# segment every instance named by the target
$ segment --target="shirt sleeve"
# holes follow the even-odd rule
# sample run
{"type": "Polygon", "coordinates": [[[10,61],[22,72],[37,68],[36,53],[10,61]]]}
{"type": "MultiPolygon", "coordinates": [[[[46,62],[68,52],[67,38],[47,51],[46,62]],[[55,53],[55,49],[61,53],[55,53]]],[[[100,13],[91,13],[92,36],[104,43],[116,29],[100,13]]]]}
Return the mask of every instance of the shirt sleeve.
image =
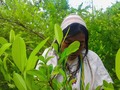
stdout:
{"type": "Polygon", "coordinates": [[[95,74],[94,81],[94,88],[98,88],[96,87],[101,86],[103,85],[103,80],[107,81],[109,84],[110,82],[113,83],[113,82],[109,74],[103,64],[101,60],[97,54],[95,55],[96,57],[95,56],[96,61],[95,59],[96,67],[96,71],[93,73],[95,74]]]}
{"type": "MultiPolygon", "coordinates": [[[[57,59],[58,59],[57,55],[56,55],[54,50],[50,47],[50,48],[45,49],[42,55],[44,57],[52,57],[50,56],[54,57],[50,59],[47,63],[47,65],[48,65],[52,64],[54,68],[57,64],[57,59]]],[[[37,64],[35,69],[38,70],[41,65],[39,64],[43,62],[40,60],[39,60],[37,64]]]]}

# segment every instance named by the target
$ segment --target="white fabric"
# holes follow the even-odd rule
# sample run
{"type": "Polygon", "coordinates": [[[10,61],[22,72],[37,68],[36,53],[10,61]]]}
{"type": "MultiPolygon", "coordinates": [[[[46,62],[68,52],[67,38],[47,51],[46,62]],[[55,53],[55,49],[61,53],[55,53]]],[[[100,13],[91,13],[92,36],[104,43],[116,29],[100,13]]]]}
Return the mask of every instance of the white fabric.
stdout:
{"type": "MultiPolygon", "coordinates": [[[[89,82],[90,86],[90,89],[88,90],[94,90],[98,87],[96,86],[102,86],[103,82],[103,80],[106,80],[108,82],[113,82],[107,71],[104,66],[101,60],[98,55],[94,52],[90,50],[89,50],[87,55],[84,59],[84,76],[85,74],[84,78],[85,77],[84,81],[85,87],[89,82]]],[[[53,58],[50,60],[49,60],[47,64],[49,65],[52,64],[54,68],[57,64],[57,60],[58,58],[55,53],[53,49],[48,52],[48,56],[54,56],[54,58],[53,58]]],[[[72,85],[72,90],[80,90],[80,74],[81,76],[80,72],[81,74],[80,70],[77,74],[77,81],[76,83],[72,85]]],[[[57,78],[60,82],[63,80],[63,77],[59,75],[57,78]]],[[[76,58],[72,64],[73,65],[75,65],[78,60],[78,58],[76,58]]],[[[43,56],[45,55],[48,50],[47,48],[43,54],[43,56]]],[[[73,66],[71,69],[71,70],[74,69],[72,70],[76,69],[76,66],[73,66]]],[[[82,53],[84,55],[85,53],[85,49],[82,53]]],[[[37,68],[37,70],[39,66],[38,64],[37,68]]]]}
{"type": "Polygon", "coordinates": [[[68,26],[73,23],[78,23],[86,27],[86,25],[84,21],[79,15],[75,14],[70,14],[70,15],[66,17],[63,21],[61,25],[62,30],[63,30],[68,26]]]}

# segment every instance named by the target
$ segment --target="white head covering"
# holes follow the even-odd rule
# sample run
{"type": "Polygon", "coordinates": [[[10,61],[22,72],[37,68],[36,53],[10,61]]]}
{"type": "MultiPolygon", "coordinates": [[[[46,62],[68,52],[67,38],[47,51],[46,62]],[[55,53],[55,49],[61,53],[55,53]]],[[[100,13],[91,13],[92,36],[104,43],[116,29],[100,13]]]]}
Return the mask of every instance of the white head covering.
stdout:
{"type": "Polygon", "coordinates": [[[64,19],[61,25],[62,30],[63,30],[68,26],[73,23],[78,23],[86,27],[86,25],[84,21],[79,15],[75,14],[71,14],[66,17],[64,19]]]}

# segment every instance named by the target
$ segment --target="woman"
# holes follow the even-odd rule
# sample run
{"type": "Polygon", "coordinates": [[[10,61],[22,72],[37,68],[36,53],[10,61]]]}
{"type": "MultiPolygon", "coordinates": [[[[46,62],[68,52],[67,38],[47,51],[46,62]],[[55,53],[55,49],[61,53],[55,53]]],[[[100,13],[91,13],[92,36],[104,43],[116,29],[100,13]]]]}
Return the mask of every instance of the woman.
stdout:
{"type": "MultiPolygon", "coordinates": [[[[80,43],[80,49],[68,56],[67,64],[66,65],[68,73],[71,74],[71,78],[75,78],[77,80],[73,83],[72,88],[74,90],[84,90],[80,88],[82,88],[82,85],[83,83],[85,87],[89,82],[90,86],[90,90],[95,90],[98,86],[102,86],[103,82],[103,80],[106,80],[108,82],[112,82],[112,80],[104,66],[101,60],[98,55],[94,52],[90,50],[88,50],[88,31],[85,23],[83,19],[79,16],[75,14],[70,14],[70,15],[66,17],[63,21],[61,25],[61,27],[63,31],[64,36],[65,36],[67,32],[68,32],[66,39],[65,39],[61,45],[61,50],[64,51],[64,49],[68,47],[71,43],[75,41],[79,41],[80,43]],[[83,78],[82,76],[83,74],[83,78]],[[68,31],[69,30],[69,33],[68,31]]],[[[52,50],[48,52],[48,56],[55,56],[49,62],[48,60],[48,64],[52,64],[55,67],[57,65],[58,57],[55,53],[55,52],[56,51],[52,50]]],[[[62,81],[62,76],[58,76],[57,79],[60,81],[62,81]]],[[[46,49],[43,55],[49,50],[47,49],[46,49]]]]}

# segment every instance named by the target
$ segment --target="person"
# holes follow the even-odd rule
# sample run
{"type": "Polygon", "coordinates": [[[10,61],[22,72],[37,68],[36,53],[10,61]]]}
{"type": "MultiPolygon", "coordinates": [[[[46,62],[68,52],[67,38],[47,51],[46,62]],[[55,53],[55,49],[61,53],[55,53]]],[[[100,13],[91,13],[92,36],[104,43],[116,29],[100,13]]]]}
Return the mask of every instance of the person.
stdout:
{"type": "MultiPolygon", "coordinates": [[[[61,51],[65,51],[63,50],[68,47],[71,43],[75,41],[79,41],[80,42],[80,46],[78,50],[75,52],[69,55],[67,61],[66,65],[68,73],[71,74],[71,78],[75,78],[76,81],[72,84],[72,90],[85,90],[80,88],[82,88],[82,84],[81,80],[83,80],[83,83],[85,87],[89,82],[90,86],[90,89],[88,90],[95,90],[98,86],[102,86],[103,84],[103,80],[104,80],[110,83],[111,82],[113,82],[109,74],[103,64],[99,56],[94,52],[88,49],[88,38],[89,40],[88,31],[86,25],[86,24],[82,18],[79,15],[75,14],[71,14],[64,18],[64,19],[61,25],[61,27],[63,31],[63,36],[65,36],[67,32],[68,32],[67,36],[63,42],[61,44],[61,48],[60,46],[61,51]],[[82,78],[82,74],[83,76],[85,78],[82,78]],[[69,33],[68,31],[69,29],[69,33]]],[[[54,49],[50,50],[48,53],[48,49],[46,49],[43,54],[43,56],[47,53],[48,56],[55,56],[50,60],[49,60],[47,64],[49,65],[52,64],[54,68],[56,65],[57,67],[58,60],[58,56],[56,54],[54,49]]],[[[60,81],[64,80],[63,79],[63,77],[59,75],[57,78],[60,81]]],[[[38,65],[37,68],[39,67],[38,65]]]]}

